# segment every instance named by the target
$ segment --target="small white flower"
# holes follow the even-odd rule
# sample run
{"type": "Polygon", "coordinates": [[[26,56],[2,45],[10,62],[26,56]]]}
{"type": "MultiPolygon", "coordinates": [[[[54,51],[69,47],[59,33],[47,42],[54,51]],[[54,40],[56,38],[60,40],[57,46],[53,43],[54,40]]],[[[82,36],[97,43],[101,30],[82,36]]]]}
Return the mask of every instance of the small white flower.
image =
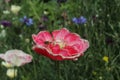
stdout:
{"type": "Polygon", "coordinates": [[[50,13],[47,11],[42,12],[46,15],[48,15],[50,13]]]}
{"type": "Polygon", "coordinates": [[[3,29],[5,27],[2,25],[0,25],[0,28],[3,29]]]}
{"type": "Polygon", "coordinates": [[[0,33],[0,37],[5,37],[6,35],[6,31],[3,29],[0,33]]]}
{"type": "Polygon", "coordinates": [[[8,69],[6,75],[11,78],[13,78],[17,76],[17,69],[8,69]]]}
{"type": "Polygon", "coordinates": [[[2,63],[1,64],[7,68],[13,67],[13,65],[7,62],[2,61],[2,63]]]}
{"type": "Polygon", "coordinates": [[[22,39],[23,39],[23,35],[21,34],[18,36],[22,39]]]}
{"type": "Polygon", "coordinates": [[[3,14],[10,14],[10,11],[6,10],[5,11],[4,9],[3,14]]]}
{"type": "Polygon", "coordinates": [[[16,14],[20,11],[21,7],[20,6],[12,5],[11,7],[11,11],[15,14],[16,14]]]}
{"type": "Polygon", "coordinates": [[[29,37],[28,39],[27,37],[25,40],[26,43],[29,43],[30,41],[29,37]]]}

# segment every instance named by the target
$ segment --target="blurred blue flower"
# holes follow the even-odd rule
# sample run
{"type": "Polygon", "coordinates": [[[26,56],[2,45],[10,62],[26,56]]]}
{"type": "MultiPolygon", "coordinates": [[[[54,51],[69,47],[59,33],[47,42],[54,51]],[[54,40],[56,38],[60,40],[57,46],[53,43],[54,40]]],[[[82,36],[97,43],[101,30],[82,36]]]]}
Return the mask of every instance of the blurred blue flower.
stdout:
{"type": "Polygon", "coordinates": [[[74,23],[79,24],[85,24],[87,21],[85,17],[82,16],[78,18],[74,17],[72,20],[74,23]]]}
{"type": "Polygon", "coordinates": [[[21,22],[27,24],[25,25],[29,26],[33,24],[33,19],[31,18],[27,18],[27,16],[22,17],[24,18],[20,18],[20,20],[21,22]]]}
{"type": "Polygon", "coordinates": [[[4,26],[4,27],[8,27],[12,25],[12,23],[6,20],[2,20],[1,22],[0,20],[0,24],[4,26]]]}

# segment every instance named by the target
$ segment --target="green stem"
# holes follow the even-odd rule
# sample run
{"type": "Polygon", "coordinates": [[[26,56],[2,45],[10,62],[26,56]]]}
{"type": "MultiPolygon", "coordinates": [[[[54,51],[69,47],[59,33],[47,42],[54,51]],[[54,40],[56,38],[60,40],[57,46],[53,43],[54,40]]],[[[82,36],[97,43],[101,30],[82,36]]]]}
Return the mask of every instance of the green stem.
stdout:
{"type": "Polygon", "coordinates": [[[16,75],[15,77],[16,71],[15,73],[16,69],[17,68],[13,67],[14,73],[14,78],[11,80],[16,80],[16,75]]]}
{"type": "MultiPolygon", "coordinates": [[[[37,74],[38,76],[37,71],[37,70],[35,61],[33,61],[33,72],[36,80],[38,78],[37,74]]],[[[29,47],[30,46],[27,46],[27,50],[32,56],[32,53],[29,47]]]]}
{"type": "Polygon", "coordinates": [[[59,61],[55,61],[56,73],[56,80],[60,80],[61,75],[60,68],[60,62],[59,61]]]}
{"type": "Polygon", "coordinates": [[[66,72],[68,72],[67,63],[65,60],[64,65],[64,70],[65,74],[64,72],[65,76],[65,80],[68,80],[68,76],[66,72]]]}

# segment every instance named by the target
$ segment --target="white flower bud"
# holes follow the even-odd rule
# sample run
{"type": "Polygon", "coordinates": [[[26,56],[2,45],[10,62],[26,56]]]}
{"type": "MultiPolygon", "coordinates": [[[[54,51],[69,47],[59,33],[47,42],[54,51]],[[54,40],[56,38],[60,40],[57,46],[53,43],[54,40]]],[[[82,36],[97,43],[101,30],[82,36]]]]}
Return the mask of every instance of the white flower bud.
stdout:
{"type": "Polygon", "coordinates": [[[21,7],[20,6],[12,5],[11,7],[11,11],[15,14],[16,14],[20,11],[21,7]]]}
{"type": "Polygon", "coordinates": [[[31,42],[30,41],[30,39],[26,38],[25,41],[27,43],[31,42]]]}
{"type": "Polygon", "coordinates": [[[5,11],[4,9],[3,14],[10,14],[10,11],[6,10],[5,11]]]}
{"type": "Polygon", "coordinates": [[[6,35],[6,31],[3,29],[0,33],[0,37],[5,37],[6,35]]]}
{"type": "Polygon", "coordinates": [[[17,69],[8,69],[6,75],[11,78],[13,78],[17,76],[17,69]]]}

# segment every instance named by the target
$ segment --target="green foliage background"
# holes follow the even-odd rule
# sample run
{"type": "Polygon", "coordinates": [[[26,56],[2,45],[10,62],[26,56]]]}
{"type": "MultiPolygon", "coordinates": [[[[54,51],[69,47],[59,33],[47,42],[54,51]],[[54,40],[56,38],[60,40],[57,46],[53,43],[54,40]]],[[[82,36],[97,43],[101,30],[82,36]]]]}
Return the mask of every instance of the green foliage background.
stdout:
{"type": "MultiPolygon", "coordinates": [[[[119,18],[120,12],[120,0],[69,0],[65,3],[59,4],[54,0],[50,0],[49,2],[45,3],[41,0],[11,0],[10,4],[6,4],[5,5],[4,0],[0,0],[0,20],[7,20],[11,21],[13,25],[10,27],[4,27],[5,31],[6,29],[6,34],[7,34],[5,38],[0,38],[0,53],[3,53],[11,49],[20,49],[27,53],[31,54],[33,57],[33,61],[29,64],[27,64],[19,68],[18,67],[19,72],[17,78],[16,76],[16,80],[58,80],[57,71],[56,66],[57,68],[56,62],[45,57],[37,54],[32,50],[33,41],[31,37],[33,33],[35,34],[42,30],[38,29],[38,27],[39,22],[41,22],[41,18],[40,18],[43,14],[44,11],[47,10],[49,14],[48,13],[49,20],[46,22],[42,22],[43,25],[47,26],[46,30],[51,31],[65,27],[71,31],[71,32],[75,32],[77,33],[83,38],[87,39],[90,43],[90,48],[83,54],[85,55],[81,57],[76,61],[60,61],[59,70],[60,68],[60,80],[120,80],[120,63],[119,65],[120,59],[120,16],[119,18]],[[22,7],[18,15],[13,14],[11,13],[8,15],[3,14],[3,10],[10,9],[10,6],[13,5],[18,5],[22,7]],[[22,25],[19,21],[19,19],[25,15],[29,17],[32,17],[34,21],[33,25],[29,27],[25,25],[22,25]],[[87,23],[85,24],[77,25],[73,23],[71,21],[73,17],[81,17],[79,16],[83,16],[87,18],[87,23]],[[68,20],[64,20],[60,17],[63,12],[67,13],[68,20]],[[108,63],[102,60],[104,56],[108,56],[110,58],[109,59],[108,63]],[[27,39],[31,40],[28,42],[25,40],[27,39]],[[71,22],[69,23],[68,25],[67,21],[71,22]]],[[[6,75],[6,68],[1,65],[0,66],[0,80],[10,80],[6,75]]],[[[0,31],[2,30],[0,27],[0,31]]]]}

